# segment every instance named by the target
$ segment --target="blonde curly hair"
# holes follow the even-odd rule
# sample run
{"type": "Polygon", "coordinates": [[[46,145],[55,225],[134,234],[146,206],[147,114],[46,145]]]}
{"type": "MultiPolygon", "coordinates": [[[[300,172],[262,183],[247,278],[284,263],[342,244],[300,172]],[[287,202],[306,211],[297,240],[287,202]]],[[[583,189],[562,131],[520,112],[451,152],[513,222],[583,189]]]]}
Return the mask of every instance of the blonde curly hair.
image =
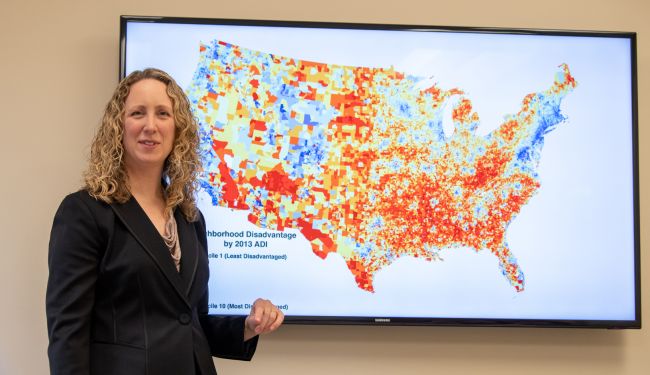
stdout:
{"type": "Polygon", "coordinates": [[[123,134],[124,130],[124,105],[132,85],[144,79],[155,79],[165,84],[173,106],[173,115],[175,127],[175,135],[173,148],[164,165],[162,178],[165,182],[166,215],[171,214],[175,208],[179,207],[184,216],[190,221],[196,220],[198,215],[195,200],[196,181],[200,168],[198,126],[191,111],[189,101],[183,91],[170,75],[158,69],[150,68],[139,71],[134,71],[119,83],[106,107],[98,130],[92,142],[89,163],[83,175],[85,190],[96,199],[109,203],[124,203],[131,198],[124,158],[123,134]]]}

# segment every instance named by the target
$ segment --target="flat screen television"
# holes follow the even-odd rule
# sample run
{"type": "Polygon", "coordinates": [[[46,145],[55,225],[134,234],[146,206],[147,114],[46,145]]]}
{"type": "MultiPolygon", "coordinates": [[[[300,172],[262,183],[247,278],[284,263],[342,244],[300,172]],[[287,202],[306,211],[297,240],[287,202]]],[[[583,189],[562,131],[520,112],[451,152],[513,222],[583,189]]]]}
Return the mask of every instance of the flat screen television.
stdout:
{"type": "Polygon", "coordinates": [[[453,325],[641,328],[640,297],[636,63],[636,34],[625,32],[590,32],[399,25],[122,16],[121,20],[120,77],[141,68],[156,67],[169,72],[188,93],[200,130],[202,166],[197,201],[206,220],[211,273],[209,308],[216,315],[246,314],[255,297],[269,298],[285,312],[287,323],[398,325],[453,325]]]}

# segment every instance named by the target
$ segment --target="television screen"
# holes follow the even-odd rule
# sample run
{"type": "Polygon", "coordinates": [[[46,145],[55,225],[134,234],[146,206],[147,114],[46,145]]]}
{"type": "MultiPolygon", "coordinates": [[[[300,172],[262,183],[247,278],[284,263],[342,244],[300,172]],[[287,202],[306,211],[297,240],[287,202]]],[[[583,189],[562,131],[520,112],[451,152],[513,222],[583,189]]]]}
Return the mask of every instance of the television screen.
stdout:
{"type": "Polygon", "coordinates": [[[212,314],[246,314],[256,297],[269,298],[285,312],[289,323],[550,326],[640,328],[636,65],[634,33],[527,30],[391,25],[138,17],[121,18],[121,76],[150,66],[168,71],[187,93],[200,129],[201,172],[197,200],[206,220],[211,274],[209,307],[212,314]]]}

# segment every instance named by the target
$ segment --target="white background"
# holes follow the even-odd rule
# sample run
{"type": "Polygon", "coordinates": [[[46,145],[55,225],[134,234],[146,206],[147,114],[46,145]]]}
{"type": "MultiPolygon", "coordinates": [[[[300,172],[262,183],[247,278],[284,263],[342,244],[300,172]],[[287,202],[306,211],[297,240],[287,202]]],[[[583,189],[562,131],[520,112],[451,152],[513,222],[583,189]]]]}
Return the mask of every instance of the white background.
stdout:
{"type": "MultiPolygon", "coordinates": [[[[291,240],[271,250],[289,254],[287,262],[242,261],[242,268],[213,269],[211,283],[212,302],[244,303],[262,295],[279,304],[289,304],[289,314],[320,315],[463,317],[574,319],[634,319],[633,233],[629,45],[623,40],[607,38],[573,38],[409,32],[388,32],[269,29],[188,26],[175,30],[169,25],[140,24],[129,29],[127,71],[153,65],[172,73],[183,87],[188,87],[198,58],[198,44],[216,38],[251,49],[321,62],[359,66],[388,67],[433,80],[443,89],[462,88],[481,117],[480,134],[486,134],[499,125],[504,115],[517,112],[524,95],[549,88],[560,63],[567,63],[579,86],[566,97],[561,107],[568,120],[546,136],[539,169],[542,187],[511,224],[506,238],[526,277],[526,291],[517,294],[498,270],[497,259],[486,251],[477,254],[467,248],[442,251],[444,262],[427,262],[404,257],[375,276],[375,294],[359,290],[341,258],[332,254],[324,261],[313,254],[307,241],[291,240]]],[[[246,213],[202,205],[210,230],[253,228],[245,219],[246,213]]],[[[210,251],[219,252],[219,242],[210,241],[210,251]]]]}

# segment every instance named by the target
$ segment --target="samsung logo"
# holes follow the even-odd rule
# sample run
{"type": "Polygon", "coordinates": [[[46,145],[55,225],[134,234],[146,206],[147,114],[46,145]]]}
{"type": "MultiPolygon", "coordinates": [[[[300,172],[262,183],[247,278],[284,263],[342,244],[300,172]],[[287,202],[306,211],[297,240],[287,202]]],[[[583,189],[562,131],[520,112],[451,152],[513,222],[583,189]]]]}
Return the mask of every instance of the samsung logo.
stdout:
{"type": "Polygon", "coordinates": [[[390,323],[391,320],[387,318],[375,318],[375,322],[378,323],[390,323]]]}

